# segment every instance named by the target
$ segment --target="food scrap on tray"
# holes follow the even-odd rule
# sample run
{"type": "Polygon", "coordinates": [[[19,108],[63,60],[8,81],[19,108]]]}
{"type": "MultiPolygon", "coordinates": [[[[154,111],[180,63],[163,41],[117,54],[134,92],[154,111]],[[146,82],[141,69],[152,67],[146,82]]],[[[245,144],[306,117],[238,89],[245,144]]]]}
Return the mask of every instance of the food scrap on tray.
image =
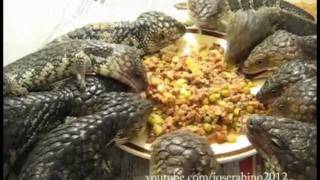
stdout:
{"type": "Polygon", "coordinates": [[[224,60],[224,49],[217,44],[203,45],[199,47],[192,47],[191,52],[187,55],[178,55],[177,50],[171,51],[165,51],[145,58],[144,63],[146,68],[149,85],[147,92],[147,98],[156,102],[152,113],[149,119],[149,136],[148,141],[152,142],[155,138],[159,136],[181,128],[187,128],[198,134],[207,136],[210,142],[224,143],[225,142],[235,142],[237,135],[242,132],[247,118],[251,114],[267,114],[267,108],[255,98],[255,95],[251,94],[250,89],[254,86],[253,83],[237,72],[237,68],[228,66],[224,60]]]}

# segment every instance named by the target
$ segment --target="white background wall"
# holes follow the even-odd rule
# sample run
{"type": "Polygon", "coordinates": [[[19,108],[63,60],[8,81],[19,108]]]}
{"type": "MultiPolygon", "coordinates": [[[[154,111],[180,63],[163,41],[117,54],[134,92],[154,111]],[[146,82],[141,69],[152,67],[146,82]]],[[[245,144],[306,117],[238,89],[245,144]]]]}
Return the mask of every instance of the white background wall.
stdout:
{"type": "MultiPolygon", "coordinates": [[[[73,29],[89,23],[101,21],[109,21],[132,20],[136,18],[142,12],[150,10],[155,10],[162,11],[181,20],[187,18],[185,11],[177,11],[173,6],[173,4],[187,0],[95,0],[12,0],[4,0],[4,65],[5,65],[21,57],[34,51],[55,37],[73,29]]],[[[317,0],[287,0],[296,3],[301,1],[314,3],[317,0]]]]}
{"type": "Polygon", "coordinates": [[[173,6],[174,3],[181,2],[178,0],[107,0],[98,2],[93,0],[30,0],[26,1],[16,0],[4,0],[4,65],[5,65],[21,57],[34,51],[55,37],[73,29],[84,25],[88,23],[103,21],[133,20],[141,13],[150,10],[157,10],[165,12],[178,18],[181,17],[185,17],[184,11],[177,11],[173,6]]]}

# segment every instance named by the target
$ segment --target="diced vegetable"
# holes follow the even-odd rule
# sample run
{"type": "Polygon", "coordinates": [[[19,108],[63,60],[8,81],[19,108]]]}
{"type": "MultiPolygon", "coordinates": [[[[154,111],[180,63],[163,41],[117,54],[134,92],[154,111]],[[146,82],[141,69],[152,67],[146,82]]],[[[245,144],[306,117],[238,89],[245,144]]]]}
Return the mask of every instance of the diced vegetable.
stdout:
{"type": "Polygon", "coordinates": [[[161,135],[163,133],[163,129],[160,125],[156,124],[154,124],[153,127],[153,129],[156,135],[157,136],[161,135]]]}
{"type": "Polygon", "coordinates": [[[209,116],[205,116],[203,120],[204,120],[204,122],[208,123],[212,122],[212,118],[209,116]]]}
{"type": "Polygon", "coordinates": [[[208,123],[204,123],[203,125],[203,129],[208,133],[210,133],[212,130],[212,125],[208,123]]]}
{"type": "Polygon", "coordinates": [[[214,93],[215,94],[211,94],[209,97],[210,102],[213,103],[215,102],[220,98],[220,94],[218,94],[214,93]]]}
{"type": "Polygon", "coordinates": [[[163,123],[163,119],[160,115],[153,113],[149,116],[148,122],[152,124],[153,125],[158,124],[162,124],[163,123]]]}
{"type": "Polygon", "coordinates": [[[231,142],[235,142],[237,134],[241,133],[245,124],[247,117],[253,113],[269,114],[267,108],[255,99],[254,95],[250,94],[250,89],[254,86],[253,83],[237,73],[237,67],[224,62],[223,48],[216,44],[199,46],[190,48],[190,53],[186,55],[180,55],[176,52],[180,47],[178,43],[156,54],[145,56],[144,64],[146,68],[148,81],[150,86],[146,92],[146,98],[154,102],[154,109],[148,120],[150,125],[148,142],[152,142],[157,137],[162,134],[168,133],[174,130],[182,128],[187,128],[197,134],[209,137],[218,143],[231,142]]]}

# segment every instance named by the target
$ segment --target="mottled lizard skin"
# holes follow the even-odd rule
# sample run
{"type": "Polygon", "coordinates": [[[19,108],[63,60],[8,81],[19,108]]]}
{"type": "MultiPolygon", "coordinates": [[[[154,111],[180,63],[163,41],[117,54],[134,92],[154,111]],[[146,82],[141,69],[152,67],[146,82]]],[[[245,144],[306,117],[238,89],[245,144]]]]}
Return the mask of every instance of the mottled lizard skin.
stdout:
{"type": "Polygon", "coordinates": [[[109,102],[108,106],[104,104],[99,108],[99,111],[91,115],[84,116],[77,118],[73,118],[65,123],[60,125],[45,135],[31,152],[20,174],[20,179],[30,180],[43,179],[61,179],[65,180],[86,179],[107,179],[112,171],[109,166],[108,159],[105,159],[104,154],[110,141],[121,133],[121,136],[129,138],[133,134],[126,134],[136,128],[141,127],[144,123],[147,115],[151,112],[152,105],[149,101],[145,100],[138,96],[131,93],[115,92],[117,93],[105,93],[101,95],[105,102],[109,102]]]}
{"type": "Polygon", "coordinates": [[[216,175],[219,173],[220,167],[215,158],[212,150],[209,144],[205,138],[190,132],[186,130],[178,130],[171,133],[162,136],[158,138],[153,142],[152,149],[150,164],[150,175],[162,177],[166,176],[169,180],[177,178],[192,178],[192,175],[201,175],[205,176],[216,175]]]}
{"type": "Polygon", "coordinates": [[[87,86],[84,92],[79,91],[76,80],[70,79],[62,83],[53,91],[33,92],[23,97],[16,97],[12,96],[4,97],[3,111],[4,117],[3,123],[4,129],[3,140],[4,138],[4,176],[6,177],[11,170],[15,165],[15,171],[17,171],[23,163],[25,157],[37,141],[41,138],[41,134],[44,134],[58,125],[64,122],[65,116],[78,116],[91,114],[97,111],[102,105],[107,106],[111,103],[100,96],[104,93],[112,91],[127,91],[131,88],[115,80],[104,78],[97,76],[88,76],[86,79],[87,86]]]}
{"type": "Polygon", "coordinates": [[[123,44],[136,47],[138,50],[139,48],[141,54],[148,54],[156,52],[165,47],[174,43],[178,39],[183,36],[186,31],[184,25],[175,19],[161,12],[150,11],[141,14],[136,20],[131,22],[127,21],[119,22],[111,22],[109,23],[105,22],[89,24],[72,31],[52,41],[54,43],[72,39],[88,39],[99,40],[108,43],[123,44]]]}
{"type": "Polygon", "coordinates": [[[295,59],[281,65],[279,67],[272,75],[268,77],[260,89],[256,96],[258,100],[266,104],[272,103],[275,99],[279,97],[286,89],[295,83],[301,80],[309,78],[316,76],[317,70],[317,68],[316,61],[306,61],[302,59],[295,59]]]}
{"type": "Polygon", "coordinates": [[[254,9],[256,10],[262,7],[278,7],[281,9],[302,17],[306,19],[314,20],[314,17],[304,10],[284,0],[188,0],[188,12],[191,19],[196,26],[200,28],[208,29],[214,29],[223,32],[225,32],[231,17],[233,13],[239,10],[243,10],[254,9]]]}
{"type": "Polygon", "coordinates": [[[305,123],[292,119],[273,116],[253,115],[247,120],[247,128],[248,130],[247,135],[250,141],[262,157],[266,162],[269,170],[273,172],[278,172],[282,176],[281,179],[288,178],[310,180],[316,180],[316,151],[317,147],[316,128],[314,124],[305,123]]]}
{"type": "Polygon", "coordinates": [[[293,85],[288,88],[283,94],[272,103],[271,108],[272,115],[278,116],[295,119],[300,121],[312,123],[316,123],[317,111],[316,105],[317,99],[317,77],[305,79],[299,81],[293,85]]]}
{"type": "Polygon", "coordinates": [[[240,10],[235,12],[228,25],[226,33],[226,40],[228,41],[228,45],[226,49],[225,55],[227,63],[236,64],[241,64],[249,55],[252,49],[266,38],[277,30],[285,30],[289,32],[300,36],[315,35],[316,33],[316,22],[312,21],[282,10],[278,8],[270,7],[263,7],[256,10],[251,9],[247,10],[240,10]]]}
{"type": "Polygon", "coordinates": [[[5,95],[12,94],[17,95],[26,94],[27,91],[36,91],[42,87],[46,88],[50,84],[69,77],[76,76],[80,84],[80,89],[85,89],[85,74],[96,74],[107,77],[111,77],[130,86],[137,91],[141,91],[146,89],[147,85],[145,70],[140,57],[135,48],[124,45],[116,44],[108,44],[100,41],[78,40],[71,40],[50,45],[43,48],[20,59],[4,67],[4,82],[3,87],[5,95]],[[22,88],[25,93],[20,93],[22,88]]]}
{"type": "Polygon", "coordinates": [[[307,60],[311,60],[315,61],[316,57],[316,51],[317,36],[298,36],[283,30],[279,30],[265,39],[253,49],[248,57],[244,62],[242,71],[246,74],[255,74],[260,73],[264,71],[272,71],[282,64],[286,62],[297,58],[307,60]],[[310,54],[309,51],[315,52],[310,54]]]}

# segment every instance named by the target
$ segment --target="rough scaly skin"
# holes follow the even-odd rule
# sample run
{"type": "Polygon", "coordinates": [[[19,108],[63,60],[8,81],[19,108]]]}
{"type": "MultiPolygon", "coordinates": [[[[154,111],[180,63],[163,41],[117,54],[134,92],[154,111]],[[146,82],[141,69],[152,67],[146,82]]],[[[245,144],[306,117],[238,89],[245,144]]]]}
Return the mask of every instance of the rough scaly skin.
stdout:
{"type": "Polygon", "coordinates": [[[258,100],[266,104],[272,103],[277,97],[278,97],[289,87],[300,80],[310,78],[316,76],[317,70],[316,61],[307,61],[299,59],[296,59],[283,64],[279,66],[279,68],[269,77],[268,77],[259,91],[256,96],[258,100]]]}
{"type": "Polygon", "coordinates": [[[126,21],[122,22],[104,23],[99,23],[89,24],[83,27],[79,28],[64,35],[52,41],[52,43],[59,42],[71,39],[88,39],[99,40],[108,43],[123,44],[135,47],[140,50],[142,54],[147,54],[156,52],[165,47],[174,43],[178,39],[183,36],[186,31],[186,29],[183,24],[182,24],[173,18],[163,13],[154,11],[150,11],[141,14],[136,21],[130,22],[126,21]]]}
{"type": "Polygon", "coordinates": [[[181,177],[187,178],[192,175],[210,175],[211,173],[215,174],[219,174],[219,165],[216,160],[213,152],[210,146],[205,138],[198,135],[192,133],[186,130],[179,130],[173,132],[169,134],[164,135],[158,138],[153,142],[152,149],[151,159],[150,164],[150,175],[165,177],[163,176],[165,175],[174,179],[174,175],[181,177]]]}
{"type": "Polygon", "coordinates": [[[31,152],[20,174],[20,179],[32,180],[39,179],[90,179],[107,179],[110,175],[110,168],[107,160],[104,155],[105,150],[110,141],[121,133],[122,136],[130,138],[132,134],[126,134],[136,128],[141,127],[145,121],[146,117],[151,111],[152,107],[150,102],[139,97],[131,93],[107,93],[102,96],[105,102],[110,101],[110,105],[106,106],[102,105],[99,112],[89,115],[77,118],[73,118],[69,121],[59,126],[46,134],[31,152]]]}
{"type": "Polygon", "coordinates": [[[147,85],[145,70],[140,57],[135,48],[124,45],[116,44],[108,44],[100,41],[78,40],[72,40],[50,45],[43,48],[20,59],[4,67],[4,74],[5,78],[10,78],[10,83],[4,84],[4,90],[7,90],[6,95],[10,94],[19,95],[20,89],[24,89],[28,91],[38,90],[47,85],[75,75],[79,81],[81,90],[85,88],[85,74],[98,74],[107,77],[111,77],[120,81],[130,86],[136,91],[141,91],[146,89],[147,85]]]}
{"type": "Polygon", "coordinates": [[[248,57],[244,62],[242,70],[245,74],[255,74],[266,71],[272,71],[278,67],[281,64],[291,60],[298,58],[308,60],[316,60],[316,54],[311,54],[303,51],[309,49],[311,49],[306,46],[308,46],[315,51],[312,52],[316,52],[316,49],[312,47],[316,47],[316,36],[298,36],[283,30],[279,30],[265,39],[253,49],[248,57]],[[304,45],[304,48],[300,47],[304,45]]]}
{"type": "Polygon", "coordinates": [[[238,10],[243,10],[254,9],[256,10],[262,7],[278,7],[281,9],[297,15],[302,17],[306,19],[314,20],[314,17],[302,9],[286,1],[282,0],[241,0],[243,1],[235,0],[188,0],[188,9],[189,15],[191,19],[197,27],[210,29],[214,29],[222,32],[226,32],[227,27],[229,23],[231,15],[238,10]]]}
{"type": "Polygon", "coordinates": [[[316,34],[316,23],[310,20],[302,18],[291,13],[289,13],[278,8],[270,7],[263,7],[255,11],[251,9],[245,11],[241,10],[237,11],[233,16],[227,28],[226,37],[228,44],[225,55],[227,62],[233,64],[242,63],[249,55],[252,49],[266,38],[277,30],[281,29],[301,36],[312,35],[316,34]]]}
{"type": "MultiPolygon", "coordinates": [[[[102,95],[107,92],[114,91],[126,91],[130,89],[116,80],[104,78],[97,76],[88,76],[86,79],[87,86],[84,92],[79,91],[76,80],[70,79],[60,84],[54,91],[31,93],[23,97],[4,97],[3,111],[4,115],[4,119],[3,123],[4,129],[4,170],[5,168],[4,178],[7,176],[8,172],[13,170],[13,166],[15,166],[14,170],[16,174],[30,150],[39,139],[41,134],[45,134],[50,130],[63,123],[66,116],[78,116],[91,114],[98,111],[103,106],[110,106],[110,104],[114,104],[114,102],[108,101],[102,95]]],[[[117,94],[109,95],[112,98],[117,94]]]]}
{"type": "Polygon", "coordinates": [[[316,122],[316,117],[317,111],[316,113],[317,90],[317,77],[305,79],[299,81],[293,85],[288,88],[283,94],[272,103],[271,107],[271,111],[273,115],[278,116],[295,119],[300,121],[314,123],[316,122]]]}
{"type": "Polygon", "coordinates": [[[252,115],[247,122],[247,128],[248,130],[247,135],[250,141],[262,157],[270,167],[270,170],[281,173],[285,172],[289,176],[286,178],[292,178],[297,179],[301,177],[306,180],[316,180],[316,151],[317,147],[316,128],[313,124],[305,123],[292,119],[276,117],[274,116],[252,115]]]}

